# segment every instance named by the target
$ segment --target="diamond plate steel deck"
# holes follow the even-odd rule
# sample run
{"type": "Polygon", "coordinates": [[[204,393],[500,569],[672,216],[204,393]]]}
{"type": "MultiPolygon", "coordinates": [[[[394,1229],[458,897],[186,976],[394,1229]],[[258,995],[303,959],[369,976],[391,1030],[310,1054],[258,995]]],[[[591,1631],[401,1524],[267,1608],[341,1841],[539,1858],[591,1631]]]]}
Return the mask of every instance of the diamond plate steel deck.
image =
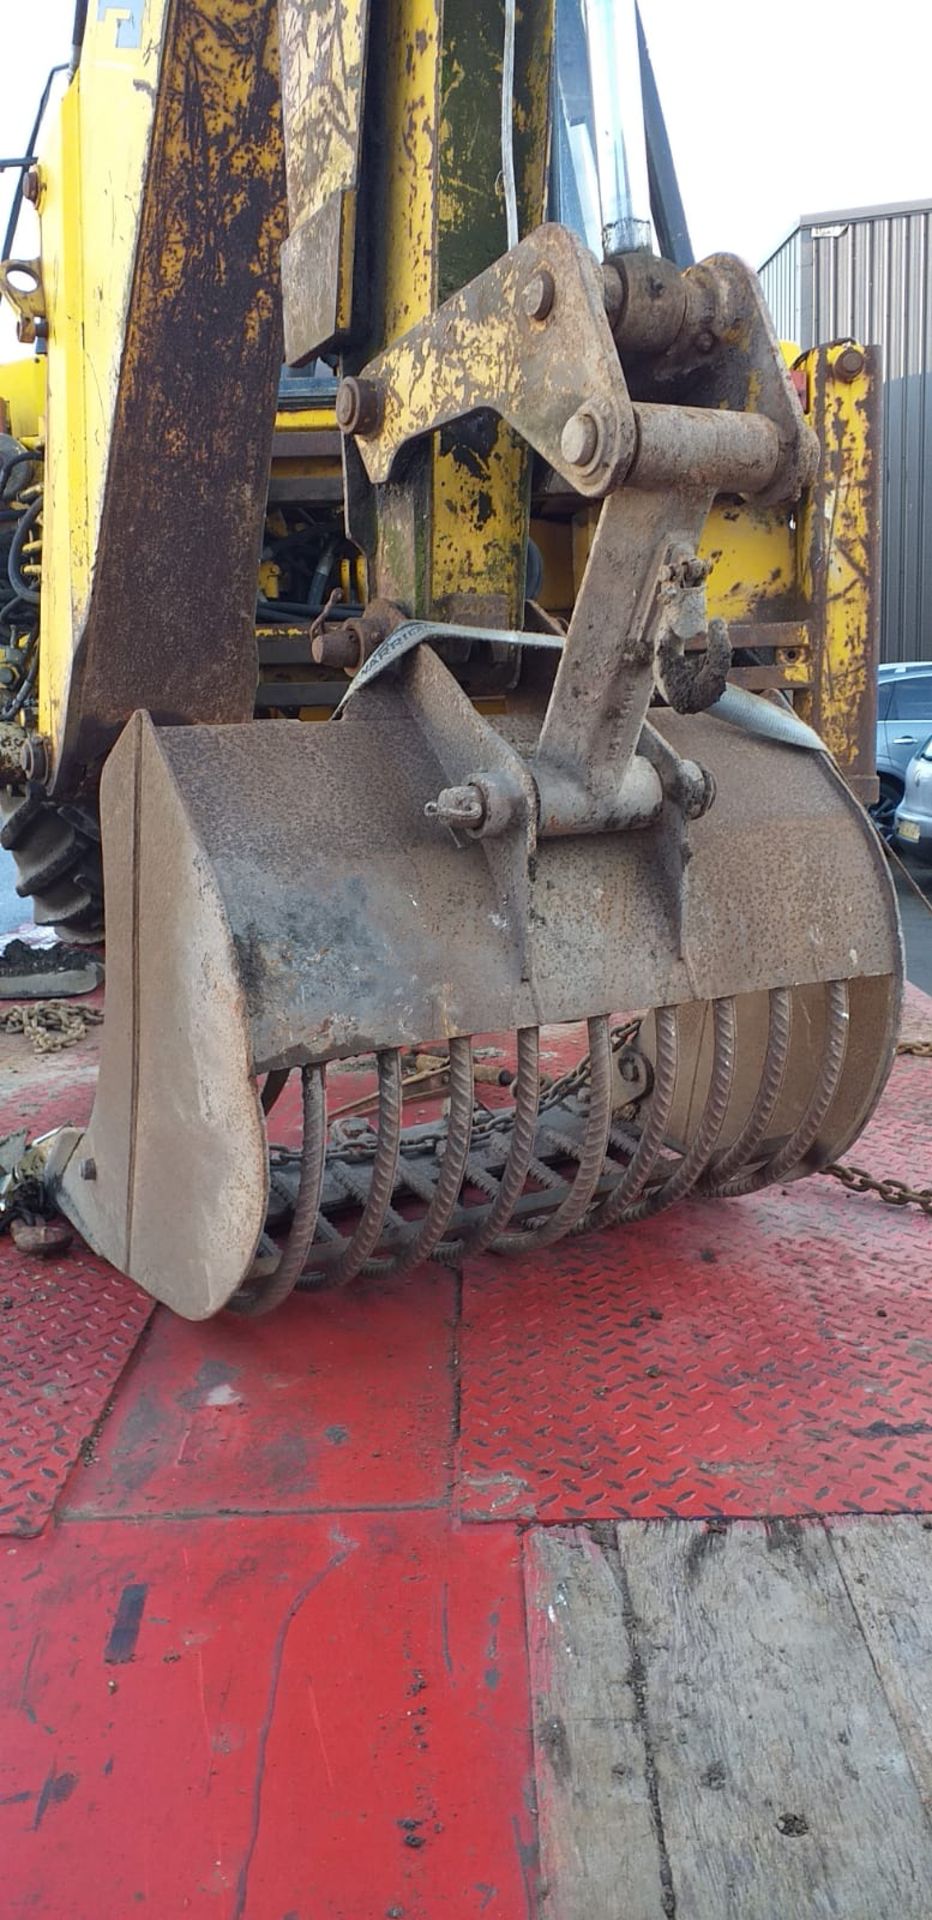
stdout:
{"type": "Polygon", "coordinates": [[[345,1292],[293,1298],[276,1313],[253,1322],[222,1315],[208,1329],[159,1312],[146,1345],[144,1393],[121,1395],[94,1447],[94,1459],[77,1468],[61,1507],[70,1517],[385,1509],[442,1504],[449,1496],[455,1396],[451,1360],[456,1288],[452,1273],[422,1270],[403,1287],[371,1281],[345,1292]]]}
{"type": "Polygon", "coordinates": [[[0,1239],[0,1535],[40,1532],[68,1475],[111,1398],[116,1383],[148,1321],[154,1306],[134,1286],[84,1251],[56,1260],[24,1260],[8,1238],[0,1239]]]}
{"type": "MultiPolygon", "coordinates": [[[[932,1222],[846,1192],[826,1177],[743,1200],[689,1204],[637,1227],[567,1243],[526,1259],[477,1261],[466,1271],[461,1339],[461,1420],[455,1498],[465,1518],[595,1519],[932,1510],[932,1222]]],[[[856,1150],[856,1164],[922,1182],[932,1095],[932,1061],[902,1057],[877,1115],[856,1150]]]]}
{"type": "MultiPolygon", "coordinates": [[[[111,1398],[115,1386],[150,1317],[153,1305],[138,1289],[76,1243],[65,1257],[25,1258],[6,1236],[0,1238],[0,1536],[40,1532],[64,1483],[111,1398]]],[[[89,1113],[97,1064],[98,1033],[95,1028],[79,1046],[38,1057],[22,1035],[0,1035],[0,1135],[24,1126],[34,1135],[56,1124],[80,1122],[89,1113]]]]}

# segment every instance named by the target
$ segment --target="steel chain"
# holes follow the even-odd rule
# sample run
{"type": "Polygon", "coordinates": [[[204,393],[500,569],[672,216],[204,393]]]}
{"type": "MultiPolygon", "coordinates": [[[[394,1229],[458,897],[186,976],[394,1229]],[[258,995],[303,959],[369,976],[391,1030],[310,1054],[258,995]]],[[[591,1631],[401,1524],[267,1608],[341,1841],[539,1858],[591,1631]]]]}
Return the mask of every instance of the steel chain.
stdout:
{"type": "MultiPolygon", "coordinates": [[[[913,1205],[932,1218],[932,1188],[916,1188],[891,1176],[876,1177],[866,1170],[847,1163],[832,1163],[820,1170],[823,1174],[835,1178],[850,1191],[860,1193],[874,1193],[888,1205],[899,1207],[913,1205]]],[[[914,1040],[899,1043],[896,1049],[897,1056],[905,1055],[932,1059],[932,1041],[914,1040]]]]}
{"type": "Polygon", "coordinates": [[[40,1054],[63,1050],[84,1040],[90,1026],[102,1024],[104,1016],[100,1008],[85,1005],[75,1006],[69,1001],[50,999],[22,1003],[16,1002],[0,1007],[0,1032],[20,1033],[31,1040],[34,1053],[40,1054]]]}
{"type": "MultiPolygon", "coordinates": [[[[932,1218],[932,1188],[916,1188],[891,1176],[877,1177],[866,1170],[846,1163],[832,1163],[819,1170],[822,1174],[836,1179],[851,1192],[873,1193],[888,1205],[899,1207],[913,1205],[932,1218]]],[[[541,1095],[540,1108],[541,1114],[581,1090],[588,1084],[591,1058],[587,1052],[575,1066],[557,1079],[541,1095]]],[[[499,1112],[477,1111],[474,1129],[474,1143],[486,1140],[497,1131],[507,1129],[511,1121],[509,1109],[499,1112]]],[[[375,1140],[342,1143],[336,1148],[341,1159],[364,1160],[372,1157],[375,1140]]],[[[611,1042],[615,1052],[636,1039],[641,1021],[634,1020],[612,1029],[611,1042]]],[[[441,1125],[432,1132],[418,1132],[408,1150],[420,1153],[442,1144],[445,1135],[441,1125]]],[[[913,1040],[898,1043],[896,1055],[932,1058],[932,1041],[913,1040]]],[[[289,1150],[276,1150],[276,1164],[285,1165],[296,1156],[289,1150]]]]}
{"type": "MultiPolygon", "coordinates": [[[[589,1081],[590,1057],[587,1052],[575,1066],[542,1090],[539,1106],[541,1114],[585,1088],[589,1081]]],[[[507,1131],[512,1121],[512,1111],[507,1107],[501,1110],[477,1108],[473,1127],[473,1145],[480,1144],[499,1131],[507,1131]]],[[[374,1135],[370,1140],[336,1140],[331,1149],[340,1160],[354,1161],[372,1159],[377,1141],[374,1135]]],[[[416,1136],[406,1141],[402,1135],[402,1152],[420,1154],[442,1145],[445,1139],[445,1130],[442,1124],[433,1129],[418,1129],[416,1136]]],[[[612,1029],[610,1038],[613,1052],[617,1052],[637,1038],[641,1020],[632,1020],[612,1029]]],[[[294,1149],[275,1148],[273,1166],[285,1166],[300,1157],[294,1149]]]]}

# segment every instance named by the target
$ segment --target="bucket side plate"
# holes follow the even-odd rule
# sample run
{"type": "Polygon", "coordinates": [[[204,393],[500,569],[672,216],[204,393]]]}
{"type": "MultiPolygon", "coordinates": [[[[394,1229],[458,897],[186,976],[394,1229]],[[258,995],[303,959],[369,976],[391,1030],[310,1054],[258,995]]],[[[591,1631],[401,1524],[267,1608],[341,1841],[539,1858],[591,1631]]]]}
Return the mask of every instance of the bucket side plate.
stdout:
{"type": "Polygon", "coordinates": [[[108,949],[107,1010],[99,1079],[91,1121],[72,1152],[60,1180],[60,1203],[95,1250],[151,1293],[191,1319],[205,1317],[223,1305],[251,1264],[265,1218],[268,1193],[267,1154],[261,1108],[252,1073],[249,1024],[241,973],[226,911],[210,865],[195,841],[182,799],[167,772],[155,728],[139,713],[129,723],[106,765],[102,786],[108,949]]]}

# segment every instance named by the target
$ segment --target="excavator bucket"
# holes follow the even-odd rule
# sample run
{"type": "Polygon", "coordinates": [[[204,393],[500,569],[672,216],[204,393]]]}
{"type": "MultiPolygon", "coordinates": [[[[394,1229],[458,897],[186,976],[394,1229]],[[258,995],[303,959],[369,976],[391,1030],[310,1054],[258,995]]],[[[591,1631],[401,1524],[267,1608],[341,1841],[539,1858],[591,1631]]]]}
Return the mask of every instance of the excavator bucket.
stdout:
{"type": "Polygon", "coordinates": [[[685,716],[654,706],[641,734],[641,825],[551,833],[531,787],[559,813],[559,782],[547,783],[541,743],[521,749],[477,713],[433,648],[397,637],[392,664],[368,678],[334,722],[156,729],[144,713],[131,719],[105,770],[103,801],[109,999],[96,1103],[87,1131],[59,1136],[51,1174],[63,1207],[96,1250],[181,1314],[200,1319],[229,1303],[262,1311],[302,1276],[322,1285],[476,1247],[532,1248],[584,1227],[637,1220],[689,1192],[738,1194],[820,1168],[845,1148],[869,1116],[889,1069],[898,1025],[901,967],[896,909],[879,842],[827,756],[788,715],[785,738],[758,737],[743,708],[685,716]],[[264,1241],[271,1166],[260,1082],[294,1068],[303,1075],[304,1146],[291,1167],[293,1218],[283,1253],[264,1241]],[[329,1061],[375,1054],[379,1119],[360,1147],[328,1156],[324,1080],[329,1061]],[[450,1100],[442,1135],[402,1132],[401,1049],[442,1044],[449,1053],[450,1100]],[[493,1030],[515,1036],[514,1104],[490,1124],[474,1108],[472,1039],[493,1030]],[[588,1019],[587,1069],[562,1100],[540,1090],[540,1027],[588,1019]],[[465,824],[468,790],[484,795],[485,823],[465,824]],[[610,1015],[634,1013],[641,1021],[615,1030],[610,1015]]]}
{"type": "Polygon", "coordinates": [[[39,733],[6,762],[8,841],[51,916],[95,932],[99,885],[84,885],[99,768],[108,1004],[91,1122],[43,1145],[48,1190],[98,1252],[184,1316],[268,1311],[292,1290],[474,1251],[535,1249],[584,1229],[635,1222],[689,1193],[737,1195],[820,1168],[846,1148],[871,1112],[892,1061],[902,980],[899,922],[881,847],[822,742],[782,697],[781,654],[814,697],[830,627],[839,684],[855,684],[845,620],[868,595],[870,432],[860,420],[858,484],[846,487],[841,448],[861,405],[850,348],[820,411],[821,451],[750,271],[728,255],[685,269],[656,257],[628,194],[624,141],[594,100],[629,92],[619,6],[570,10],[554,44],[554,0],[527,0],[471,22],[463,10],[368,7],[367,0],[234,7],[150,6],[145,45],[113,55],[113,20],[92,19],[61,127],[89,164],[36,173],[50,269],[19,315],[50,349],[46,518],[30,487],[9,552],[23,709],[40,654],[39,733]],[[279,254],[286,354],[291,367],[342,366],[333,416],[285,435],[296,455],[266,494],[279,346],[275,317],[279,254]],[[374,1058],[378,1114],[349,1139],[327,1128],[327,1068],[374,1058]],[[445,1055],[448,1101],[444,1119],[404,1128],[403,1054],[411,1047],[445,1055]],[[493,1033],[513,1052],[513,1100],[493,1112],[476,1105],[476,1036],[493,1033]],[[261,604],[299,627],[276,635],[271,668],[303,675],[257,681],[256,556],[268,497],[261,604]],[[555,1086],[541,1076],[541,1028],[586,1021],[580,1060],[555,1086]],[[326,722],[249,718],[279,697],[312,712],[323,666],[348,689],[326,722]],[[269,1147],[269,1116],[290,1072],[301,1076],[301,1149],[269,1147]],[[127,167],[96,166],[96,128],[126,125],[127,167]],[[470,678],[477,653],[492,647],[489,680],[470,678]],[[549,195],[577,226],[545,220],[549,195]],[[766,699],[735,682],[752,665],[766,699]],[[529,554],[531,510],[543,547],[529,554]]]}
{"type": "Polygon", "coordinates": [[[338,393],[350,504],[367,498],[383,528],[374,550],[377,593],[365,616],[331,636],[358,667],[333,720],[158,727],[142,712],[133,717],[105,765],[102,794],[109,998],[98,1091],[88,1130],[58,1138],[48,1176],[63,1208],[97,1250],[184,1316],[266,1311],[297,1285],[342,1285],[355,1275],[477,1251],[531,1249],[585,1228],[635,1221],[692,1192],[735,1196],[821,1168],[845,1149],[869,1116],[891,1066],[903,969],[895,901],[879,840],[816,734],[788,708],[727,681],[732,653],[723,620],[708,617],[702,538],[715,500],[797,511],[824,457],[790,380],[753,275],[726,256],[684,274],[638,253],[603,268],[567,228],[543,225],[373,360],[338,393]],[[494,411],[539,458],[553,495],[589,517],[588,555],[567,628],[534,607],[524,630],[478,625],[465,561],[458,602],[469,623],[414,617],[383,589],[410,558],[402,536],[419,457],[477,410],[494,411]],[[329,1062],[375,1055],[379,1116],[357,1141],[328,1144],[325,1077],[329,1062]],[[524,662],[516,692],[496,719],[477,711],[452,670],[461,645],[494,645],[524,662]],[[448,1052],[449,1110],[442,1126],[403,1129],[402,1051],[413,1046],[448,1052]],[[492,1032],[514,1036],[514,1105],[491,1118],[474,1105],[474,1037],[492,1032]],[[566,1082],[541,1090],[541,1027],[587,1021],[587,1057],[566,1082]],[[289,1071],[301,1072],[304,1133],[299,1155],[270,1154],[265,1117],[289,1071]],[[269,1238],[270,1174],[291,1221],[281,1247],[269,1238]]]}

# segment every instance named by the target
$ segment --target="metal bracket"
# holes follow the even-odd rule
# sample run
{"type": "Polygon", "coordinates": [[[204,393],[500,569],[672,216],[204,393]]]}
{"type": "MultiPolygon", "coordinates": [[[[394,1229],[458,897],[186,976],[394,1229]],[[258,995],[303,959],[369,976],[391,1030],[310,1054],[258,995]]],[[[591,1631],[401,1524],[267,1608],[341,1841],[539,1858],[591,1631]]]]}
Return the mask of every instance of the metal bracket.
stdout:
{"type": "MultiPolygon", "coordinates": [[[[603,506],[531,766],[541,799],[540,835],[644,826],[658,815],[665,796],[675,796],[685,814],[695,818],[710,803],[711,794],[698,767],[682,761],[675,782],[662,776],[641,749],[653,689],[672,673],[677,615],[690,612],[699,588],[683,556],[691,556],[707,513],[709,491],[698,488],[671,494],[623,489],[609,498],[603,506]]],[[[721,691],[716,671],[702,652],[688,658],[677,652],[677,705],[706,705],[721,691]]]]}
{"type": "Polygon", "coordinates": [[[755,489],[763,502],[794,500],[814,480],[819,460],[818,438],[805,421],[756,276],[738,257],[717,254],[680,274],[670,264],[647,255],[631,254],[614,259],[605,269],[612,328],[636,401],[672,401],[678,405],[754,416],[772,423],[779,444],[773,472],[765,486],[755,489]]]}
{"type": "Polygon", "coordinates": [[[358,381],[346,381],[338,397],[337,419],[346,432],[354,433],[370,482],[387,482],[400,453],[413,440],[482,408],[490,408],[523,437],[579,494],[596,499],[618,484],[631,465],[637,441],[634,414],[606,315],[602,271],[594,256],[570,230],[550,223],[537,230],[369,364],[358,381]]]}
{"type": "Polygon", "coordinates": [[[38,338],[44,338],[47,331],[46,308],[40,260],[9,259],[0,263],[0,291],[18,316],[17,337],[22,344],[31,344],[38,338]],[[15,273],[30,282],[27,286],[17,286],[11,279],[15,273]]]}

